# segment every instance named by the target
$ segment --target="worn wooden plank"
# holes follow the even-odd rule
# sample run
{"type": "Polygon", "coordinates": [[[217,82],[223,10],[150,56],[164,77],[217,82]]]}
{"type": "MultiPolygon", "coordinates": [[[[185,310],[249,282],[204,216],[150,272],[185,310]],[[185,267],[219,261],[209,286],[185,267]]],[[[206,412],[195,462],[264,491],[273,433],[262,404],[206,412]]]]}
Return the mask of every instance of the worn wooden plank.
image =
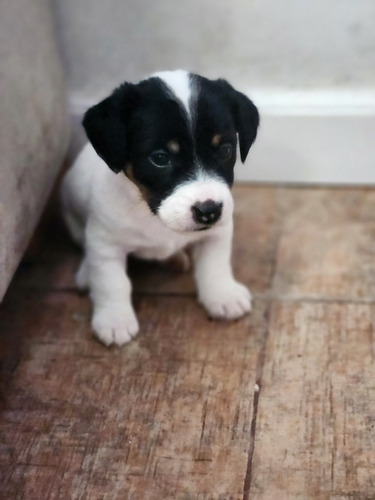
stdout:
{"type": "MultiPolygon", "coordinates": [[[[136,307],[140,318],[141,332],[137,340],[122,349],[106,349],[92,338],[89,329],[90,301],[73,293],[23,291],[22,312],[17,328],[24,332],[21,362],[8,388],[1,420],[0,464],[3,471],[1,489],[6,498],[152,499],[169,498],[242,498],[251,434],[255,370],[265,331],[264,304],[257,303],[253,314],[238,322],[224,323],[210,321],[192,297],[141,297],[136,300],[136,307]]],[[[1,327],[12,324],[13,311],[3,313],[1,327]]]]}
{"type": "MultiPolygon", "coordinates": [[[[319,297],[346,299],[351,297],[368,300],[375,296],[375,259],[373,243],[375,235],[375,191],[367,189],[304,189],[238,185],[234,187],[235,207],[235,232],[233,258],[235,274],[248,284],[256,294],[270,291],[270,281],[273,270],[273,256],[276,234],[281,234],[278,246],[276,273],[272,287],[272,294],[290,298],[319,297]]],[[[73,275],[78,266],[80,254],[71,244],[61,222],[55,217],[52,224],[45,228],[46,244],[34,256],[34,261],[42,265],[25,267],[20,279],[27,287],[43,287],[51,289],[74,288],[73,275]]],[[[136,292],[172,294],[193,294],[196,290],[190,273],[179,274],[157,265],[141,263],[129,266],[136,292]]]]}
{"type": "MultiPolygon", "coordinates": [[[[277,204],[277,188],[257,186],[236,185],[233,189],[233,195],[235,200],[233,254],[232,258],[234,275],[249,287],[254,294],[265,292],[270,285],[273,268],[273,260],[272,256],[274,251],[278,220],[277,204]]],[[[165,266],[139,262],[133,262],[130,268],[130,272],[136,292],[146,293],[179,294],[195,294],[195,286],[191,272],[183,273],[177,273],[172,271],[165,266]]]]}
{"type": "Polygon", "coordinates": [[[0,310],[0,344],[2,413],[0,417],[0,489],[5,498],[149,499],[325,498],[374,498],[374,349],[373,328],[375,191],[363,189],[308,189],[238,186],[234,189],[236,201],[234,255],[235,274],[251,287],[256,297],[254,314],[236,323],[209,322],[195,301],[191,275],[180,276],[150,264],[131,267],[137,290],[135,301],[141,324],[141,335],[124,349],[106,349],[92,338],[89,327],[90,301],[72,291],[74,271],[80,255],[71,245],[59,223],[48,224],[49,240],[30,257],[34,264],[24,266],[0,310]],[[255,381],[260,383],[260,392],[255,391],[255,381]]]}
{"type": "MultiPolygon", "coordinates": [[[[235,228],[233,256],[234,273],[256,293],[263,292],[269,287],[272,270],[272,255],[274,248],[274,239],[277,223],[277,188],[269,187],[239,185],[234,187],[233,192],[235,200],[235,228]]],[[[43,228],[45,240],[43,245],[38,245],[38,251],[35,251],[17,278],[20,286],[50,289],[67,289],[74,288],[74,274],[79,265],[80,257],[80,251],[73,246],[60,218],[57,214],[58,210],[55,202],[51,207],[54,213],[54,217],[49,217],[43,228]]],[[[156,294],[195,294],[195,286],[191,273],[177,273],[162,265],[131,260],[129,268],[135,291],[139,293],[156,294]]]]}
{"type": "Polygon", "coordinates": [[[285,189],[279,191],[278,205],[281,215],[280,239],[276,257],[277,267],[272,289],[274,295],[289,299],[318,298],[326,298],[332,300],[373,300],[375,296],[375,191],[367,189],[285,189]]]}
{"type": "Polygon", "coordinates": [[[375,498],[375,338],[374,333],[375,315],[374,306],[363,304],[299,303],[288,302],[274,304],[271,311],[271,321],[262,379],[258,409],[250,495],[250,499],[297,498],[303,499],[354,498],[375,498]]]}

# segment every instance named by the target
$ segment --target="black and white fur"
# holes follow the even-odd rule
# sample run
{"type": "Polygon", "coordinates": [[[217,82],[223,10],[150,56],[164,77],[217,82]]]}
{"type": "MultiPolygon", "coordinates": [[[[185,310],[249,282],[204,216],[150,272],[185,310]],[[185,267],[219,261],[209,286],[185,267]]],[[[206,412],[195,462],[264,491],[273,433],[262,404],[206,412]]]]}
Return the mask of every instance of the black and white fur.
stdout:
{"type": "Polygon", "coordinates": [[[199,301],[211,317],[233,319],[243,315],[251,309],[251,295],[247,288],[234,279],[231,266],[231,254],[233,201],[230,190],[232,184],[238,137],[240,155],[243,163],[256,136],[259,118],[257,109],[247,97],[233,89],[225,80],[210,80],[180,70],[158,73],[136,85],[124,83],[107,98],[86,112],[83,124],[91,144],[86,145],[65,177],[62,186],[63,216],[75,241],[84,246],[84,256],[76,277],[78,288],[89,288],[93,304],[92,329],[105,345],[127,343],[138,331],[138,322],[131,303],[131,284],[126,273],[126,258],[130,254],[147,259],[165,260],[189,246],[191,250],[199,301]]]}

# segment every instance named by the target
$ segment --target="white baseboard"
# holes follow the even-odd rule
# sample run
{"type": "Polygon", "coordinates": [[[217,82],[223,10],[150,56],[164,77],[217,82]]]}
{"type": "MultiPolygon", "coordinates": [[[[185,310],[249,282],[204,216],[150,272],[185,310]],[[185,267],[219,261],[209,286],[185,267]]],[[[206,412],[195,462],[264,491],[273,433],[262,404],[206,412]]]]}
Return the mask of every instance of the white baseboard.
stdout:
{"type": "Polygon", "coordinates": [[[364,184],[375,183],[375,90],[361,91],[322,91],[290,92],[281,90],[272,92],[248,92],[258,106],[261,114],[261,125],[258,137],[246,163],[243,167],[237,166],[236,179],[244,181],[335,184],[364,184]]]}
{"type": "MultiPolygon", "coordinates": [[[[375,89],[346,91],[340,91],[334,90],[292,91],[281,90],[265,91],[250,90],[248,94],[258,106],[261,114],[261,125],[258,137],[245,165],[236,166],[236,180],[244,181],[295,183],[342,184],[375,184],[375,89]]],[[[76,95],[71,97],[70,106],[73,122],[77,124],[81,115],[87,108],[98,100],[76,95]]]]}

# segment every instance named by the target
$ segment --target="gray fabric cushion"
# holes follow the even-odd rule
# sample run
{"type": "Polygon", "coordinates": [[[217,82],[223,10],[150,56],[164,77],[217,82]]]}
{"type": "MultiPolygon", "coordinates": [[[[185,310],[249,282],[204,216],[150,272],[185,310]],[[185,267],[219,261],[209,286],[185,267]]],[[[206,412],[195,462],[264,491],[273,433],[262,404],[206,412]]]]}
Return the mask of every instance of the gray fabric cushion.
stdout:
{"type": "Polygon", "coordinates": [[[63,76],[55,45],[54,32],[48,0],[1,0],[0,7],[0,301],[25,250],[45,203],[65,154],[68,140],[68,125],[63,76]]]}

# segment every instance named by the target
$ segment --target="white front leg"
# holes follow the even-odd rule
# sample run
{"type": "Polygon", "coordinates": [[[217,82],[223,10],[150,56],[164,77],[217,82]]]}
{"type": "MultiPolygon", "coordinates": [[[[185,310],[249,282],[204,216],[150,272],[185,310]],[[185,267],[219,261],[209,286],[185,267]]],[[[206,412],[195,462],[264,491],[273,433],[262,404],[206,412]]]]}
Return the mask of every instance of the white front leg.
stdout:
{"type": "Polygon", "coordinates": [[[220,232],[208,237],[194,246],[193,253],[195,277],[198,290],[198,300],[204,306],[208,313],[213,318],[218,318],[233,319],[238,318],[249,312],[251,308],[251,295],[248,289],[234,279],[231,264],[231,251],[233,226],[228,224],[220,232]]]}
{"type": "Polygon", "coordinates": [[[88,227],[86,235],[86,260],[90,293],[93,303],[93,309],[92,327],[99,340],[108,346],[113,343],[121,345],[129,341],[139,331],[138,323],[131,302],[131,283],[126,273],[125,266],[126,253],[120,245],[108,240],[94,227],[88,227]]]}

